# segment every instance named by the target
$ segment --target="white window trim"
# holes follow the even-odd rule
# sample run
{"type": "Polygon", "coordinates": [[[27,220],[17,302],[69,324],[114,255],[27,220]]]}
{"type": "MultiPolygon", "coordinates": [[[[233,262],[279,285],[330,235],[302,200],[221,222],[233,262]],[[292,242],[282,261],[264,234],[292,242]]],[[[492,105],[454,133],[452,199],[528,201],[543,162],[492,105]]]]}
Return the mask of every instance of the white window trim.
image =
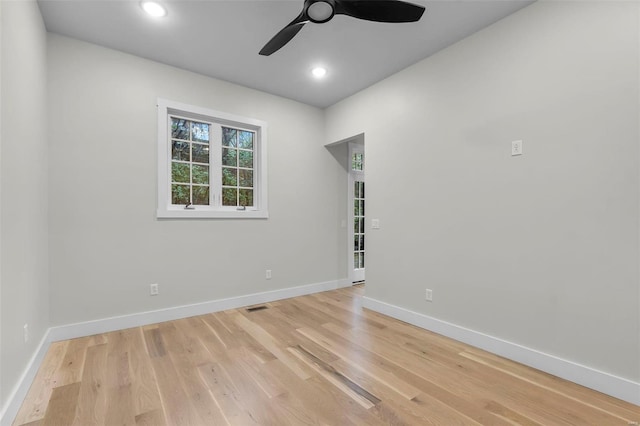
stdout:
{"type": "MultiPolygon", "coordinates": [[[[216,218],[230,218],[261,219],[268,218],[267,191],[267,123],[263,121],[176,102],[160,98],[157,102],[158,116],[158,195],[157,218],[187,218],[191,219],[216,218]],[[189,209],[177,206],[171,205],[170,189],[171,163],[170,158],[169,127],[168,118],[169,114],[175,114],[205,121],[243,128],[250,129],[256,132],[257,138],[254,148],[255,173],[254,178],[254,207],[248,207],[244,210],[238,210],[234,207],[214,206],[193,206],[189,209]]],[[[212,168],[211,179],[218,179],[220,173],[218,161],[212,168]]],[[[221,153],[210,153],[216,158],[220,157],[221,153]]]]}

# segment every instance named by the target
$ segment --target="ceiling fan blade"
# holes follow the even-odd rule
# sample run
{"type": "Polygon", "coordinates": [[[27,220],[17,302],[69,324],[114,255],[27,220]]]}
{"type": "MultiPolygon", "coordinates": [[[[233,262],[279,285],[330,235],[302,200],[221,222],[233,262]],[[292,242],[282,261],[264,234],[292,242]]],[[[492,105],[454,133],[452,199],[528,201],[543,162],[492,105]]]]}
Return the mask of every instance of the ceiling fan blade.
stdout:
{"type": "Polygon", "coordinates": [[[396,23],[418,21],[422,16],[425,10],[423,6],[417,5],[399,0],[336,0],[336,14],[344,14],[356,18],[370,21],[396,23]]]}
{"type": "Polygon", "coordinates": [[[259,55],[268,56],[277,51],[289,42],[302,28],[308,20],[303,12],[295,19],[280,31],[260,50],[259,55]]]}

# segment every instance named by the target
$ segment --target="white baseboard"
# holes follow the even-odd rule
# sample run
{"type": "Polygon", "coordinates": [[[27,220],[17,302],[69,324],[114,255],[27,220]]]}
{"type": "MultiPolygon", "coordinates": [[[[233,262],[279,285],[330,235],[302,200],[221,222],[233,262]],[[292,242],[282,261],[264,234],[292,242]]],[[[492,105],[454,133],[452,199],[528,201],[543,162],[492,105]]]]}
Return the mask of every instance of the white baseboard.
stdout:
{"type": "Polygon", "coordinates": [[[330,281],[252,294],[163,309],[84,322],[54,327],[50,328],[50,337],[51,341],[65,340],[80,337],[152,324],[195,316],[215,312],[279,300],[331,290],[338,288],[341,280],[330,281]]]}
{"type": "Polygon", "coordinates": [[[634,404],[640,405],[640,383],[635,382],[622,378],[567,360],[466,328],[374,299],[364,296],[362,306],[383,314],[451,338],[556,376],[634,404]]]}
{"type": "Polygon", "coordinates": [[[0,412],[0,426],[10,426],[18,411],[25,397],[51,342],[81,337],[184,318],[280,300],[331,290],[343,287],[348,280],[340,279],[330,281],[258,293],[157,310],[53,327],[48,329],[26,368],[19,381],[14,388],[7,402],[0,412]]]}
{"type": "Polygon", "coordinates": [[[344,288],[352,286],[353,284],[348,278],[344,278],[344,279],[337,280],[337,288],[344,288]]]}
{"type": "Polygon", "coordinates": [[[18,382],[11,392],[5,405],[0,412],[0,426],[10,426],[17,413],[33,381],[50,345],[49,330],[47,330],[44,335],[26,367],[18,382]]]}

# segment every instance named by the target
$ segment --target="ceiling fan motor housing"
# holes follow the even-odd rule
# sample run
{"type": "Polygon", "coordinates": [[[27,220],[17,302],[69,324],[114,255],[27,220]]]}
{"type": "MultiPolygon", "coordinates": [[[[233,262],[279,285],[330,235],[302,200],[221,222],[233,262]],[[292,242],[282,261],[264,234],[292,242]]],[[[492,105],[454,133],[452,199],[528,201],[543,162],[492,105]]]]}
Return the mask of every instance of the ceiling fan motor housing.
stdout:
{"type": "Polygon", "coordinates": [[[304,12],[311,22],[317,23],[319,24],[327,22],[332,19],[336,12],[335,0],[307,0],[305,6],[304,12]]]}

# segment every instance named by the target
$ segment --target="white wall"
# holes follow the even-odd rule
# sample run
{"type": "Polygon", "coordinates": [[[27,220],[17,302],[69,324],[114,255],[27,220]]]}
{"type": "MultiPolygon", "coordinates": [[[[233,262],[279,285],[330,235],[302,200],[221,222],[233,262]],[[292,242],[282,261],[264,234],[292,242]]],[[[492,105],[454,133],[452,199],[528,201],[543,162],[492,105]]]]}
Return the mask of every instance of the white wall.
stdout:
{"type": "Polygon", "coordinates": [[[640,301],[638,273],[639,163],[638,4],[634,2],[539,2],[328,109],[327,114],[327,143],[364,132],[366,138],[368,218],[380,218],[381,230],[368,232],[367,297],[513,342],[636,382],[640,381],[640,301]],[[524,139],[524,156],[510,157],[510,141],[524,139]],[[425,288],[433,289],[434,303],[424,301],[425,288]]]}
{"type": "Polygon", "coordinates": [[[46,68],[46,34],[36,1],[7,2],[3,1],[1,19],[1,116],[0,204],[1,208],[0,237],[1,252],[0,259],[1,324],[0,361],[0,417],[11,393],[49,325],[47,190],[47,153],[46,68]],[[30,339],[26,344],[23,340],[23,326],[29,323],[30,339]]]}
{"type": "Polygon", "coordinates": [[[51,315],[53,326],[163,308],[345,278],[346,274],[335,255],[341,230],[335,191],[341,167],[324,147],[324,114],[322,110],[288,100],[68,38],[49,34],[50,171],[49,175],[51,279],[51,315]],[[157,97],[268,121],[269,220],[156,220],[156,101],[157,97]],[[149,283],[160,283],[160,296],[149,297],[149,283]],[[265,269],[273,270],[273,280],[265,281],[265,269]]]}

